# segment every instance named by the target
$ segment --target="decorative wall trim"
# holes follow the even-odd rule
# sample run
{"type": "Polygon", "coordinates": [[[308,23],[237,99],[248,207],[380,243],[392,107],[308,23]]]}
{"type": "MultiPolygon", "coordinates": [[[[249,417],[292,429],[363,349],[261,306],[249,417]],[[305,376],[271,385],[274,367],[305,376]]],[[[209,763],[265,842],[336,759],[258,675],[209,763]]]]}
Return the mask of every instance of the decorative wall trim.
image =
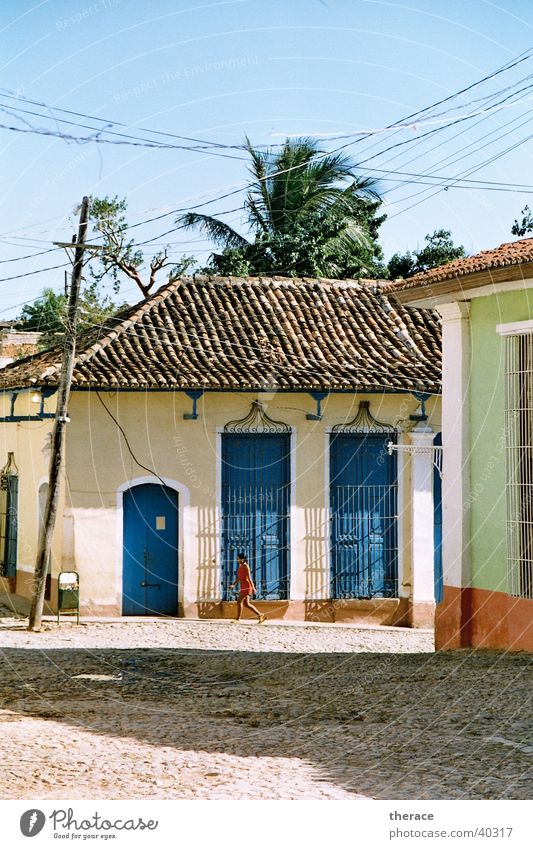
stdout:
{"type": "Polygon", "coordinates": [[[397,428],[393,425],[379,421],[371,414],[369,409],[370,403],[368,400],[360,400],[359,407],[356,416],[349,422],[336,424],[332,427],[331,432],[336,433],[355,434],[359,433],[380,434],[390,434],[397,433],[397,428]]]}
{"type": "Polygon", "coordinates": [[[291,434],[291,428],[288,424],[273,419],[266,413],[264,405],[260,402],[256,400],[252,402],[250,410],[244,418],[228,422],[224,427],[224,433],[228,433],[243,434],[247,433],[254,434],[291,434]]]}

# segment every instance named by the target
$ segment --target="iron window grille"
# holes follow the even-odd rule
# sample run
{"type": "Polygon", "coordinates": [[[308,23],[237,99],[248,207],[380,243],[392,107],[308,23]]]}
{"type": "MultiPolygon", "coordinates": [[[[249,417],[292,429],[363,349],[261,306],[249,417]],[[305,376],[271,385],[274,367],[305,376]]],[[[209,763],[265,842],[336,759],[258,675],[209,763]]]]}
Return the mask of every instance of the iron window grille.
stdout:
{"type": "Polygon", "coordinates": [[[330,457],[331,560],[332,564],[331,593],[333,598],[365,598],[398,597],[398,554],[397,531],[398,519],[396,458],[389,455],[385,438],[396,439],[397,427],[377,420],[370,411],[370,401],[362,400],[356,415],[350,422],[335,425],[332,429],[330,457]]]}
{"type": "Polygon", "coordinates": [[[14,578],[16,574],[17,556],[18,521],[18,471],[15,461],[13,452],[9,452],[7,462],[0,472],[0,574],[5,577],[14,578]]]}
{"type": "Polygon", "coordinates": [[[236,557],[239,552],[243,552],[249,561],[259,600],[287,599],[289,594],[290,556],[290,483],[289,460],[291,426],[269,416],[260,401],[253,401],[249,411],[242,419],[230,421],[224,426],[223,443],[222,507],[223,541],[223,598],[233,598],[229,587],[235,577],[236,557]]]}
{"type": "Polygon", "coordinates": [[[505,353],[505,434],[507,469],[506,491],[507,495],[507,527],[508,593],[513,596],[533,599],[533,334],[530,332],[504,335],[505,353]]]}

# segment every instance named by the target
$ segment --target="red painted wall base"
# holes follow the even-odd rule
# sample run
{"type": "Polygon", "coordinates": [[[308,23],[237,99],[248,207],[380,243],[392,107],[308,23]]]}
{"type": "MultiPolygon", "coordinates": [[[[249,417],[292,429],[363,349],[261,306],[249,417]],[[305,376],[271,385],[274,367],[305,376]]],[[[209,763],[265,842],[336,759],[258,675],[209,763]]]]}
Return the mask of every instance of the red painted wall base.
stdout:
{"type": "Polygon", "coordinates": [[[533,600],[513,597],[501,592],[496,592],[474,588],[459,588],[445,585],[443,600],[436,608],[435,623],[436,650],[451,649],[465,647],[490,648],[533,651],[533,600]]]}

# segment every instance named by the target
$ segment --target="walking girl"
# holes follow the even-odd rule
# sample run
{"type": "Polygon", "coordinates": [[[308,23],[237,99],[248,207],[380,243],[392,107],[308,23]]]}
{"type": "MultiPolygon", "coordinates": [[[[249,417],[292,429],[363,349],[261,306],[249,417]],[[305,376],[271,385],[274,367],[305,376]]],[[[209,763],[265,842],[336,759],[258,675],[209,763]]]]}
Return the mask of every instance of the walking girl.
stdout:
{"type": "Polygon", "coordinates": [[[254,612],[257,616],[260,625],[265,620],[265,616],[251,603],[250,597],[256,593],[256,589],[251,576],[249,565],[245,556],[243,553],[238,553],[237,558],[238,564],[236,580],[230,585],[229,590],[239,584],[239,594],[237,602],[237,612],[236,621],[240,621],[243,609],[243,606],[254,612]]]}

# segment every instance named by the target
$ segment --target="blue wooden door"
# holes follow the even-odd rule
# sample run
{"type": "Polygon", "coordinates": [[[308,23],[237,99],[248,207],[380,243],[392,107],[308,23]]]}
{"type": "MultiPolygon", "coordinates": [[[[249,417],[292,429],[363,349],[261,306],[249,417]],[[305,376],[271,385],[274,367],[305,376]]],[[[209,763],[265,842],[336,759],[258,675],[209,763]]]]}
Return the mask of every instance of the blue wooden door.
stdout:
{"type": "Polygon", "coordinates": [[[225,599],[231,597],[228,588],[235,578],[238,552],[243,552],[249,560],[252,576],[260,599],[288,599],[289,561],[289,511],[290,499],[289,460],[290,444],[288,436],[277,434],[225,434],[223,438],[222,471],[222,536],[223,558],[223,591],[225,599]]]}
{"type": "Polygon", "coordinates": [[[176,615],[178,602],[178,508],[177,493],[166,487],[156,484],[143,484],[131,488],[124,493],[123,506],[124,523],[123,568],[123,606],[122,611],[124,615],[176,615]]]}
{"type": "Polygon", "coordinates": [[[385,443],[392,437],[388,435],[355,435],[338,433],[332,436],[330,450],[331,563],[331,593],[333,598],[356,598],[393,597],[397,595],[397,507],[396,456],[388,456],[385,443]]]}
{"type": "MultiPolygon", "coordinates": [[[[438,604],[443,600],[443,578],[442,555],[442,482],[438,469],[434,466],[433,476],[434,488],[433,486],[434,506],[434,569],[435,599],[438,604]]],[[[442,446],[442,433],[437,433],[433,441],[435,446],[442,446]]]]}

